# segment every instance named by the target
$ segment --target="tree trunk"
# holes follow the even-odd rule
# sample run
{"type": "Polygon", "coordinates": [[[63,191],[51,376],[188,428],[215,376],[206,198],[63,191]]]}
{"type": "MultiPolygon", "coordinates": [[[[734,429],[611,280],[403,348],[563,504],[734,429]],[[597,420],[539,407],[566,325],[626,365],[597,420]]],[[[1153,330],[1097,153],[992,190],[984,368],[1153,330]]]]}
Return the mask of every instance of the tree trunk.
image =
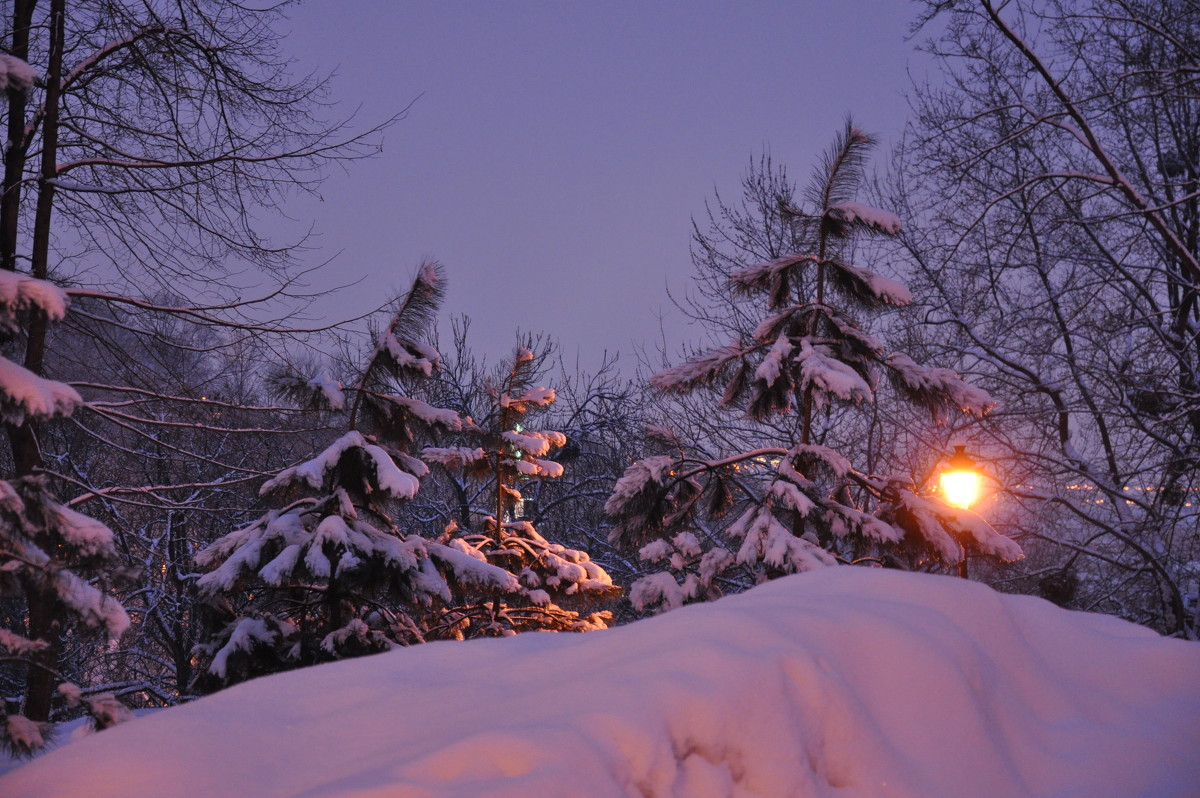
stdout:
{"type": "MultiPolygon", "coordinates": [[[[39,188],[31,273],[36,277],[45,279],[48,270],[49,229],[52,213],[53,185],[44,181],[56,175],[58,105],[63,53],[65,13],[65,0],[51,0],[49,65],[46,77],[46,111],[43,122],[42,181],[39,188]]],[[[26,589],[30,638],[48,642],[48,647],[35,655],[35,662],[45,667],[31,669],[26,685],[24,715],[35,722],[48,721],[57,678],[53,671],[60,646],[60,625],[56,617],[57,599],[38,579],[26,589]]],[[[42,466],[42,457],[35,426],[28,420],[19,426],[7,425],[17,476],[32,474],[42,466]]],[[[44,317],[37,317],[29,329],[25,366],[37,374],[43,370],[47,326],[44,317]]]]}

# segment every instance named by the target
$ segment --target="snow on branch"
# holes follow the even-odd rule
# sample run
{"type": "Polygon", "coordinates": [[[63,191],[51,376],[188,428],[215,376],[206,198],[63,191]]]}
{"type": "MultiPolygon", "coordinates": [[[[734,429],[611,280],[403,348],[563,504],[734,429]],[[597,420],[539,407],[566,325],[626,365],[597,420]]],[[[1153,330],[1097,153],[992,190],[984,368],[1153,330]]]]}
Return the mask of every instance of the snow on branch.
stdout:
{"type": "Polygon", "coordinates": [[[755,505],[748,509],[725,531],[731,538],[743,540],[735,559],[740,563],[752,565],[760,561],[789,573],[806,571],[837,564],[836,559],[822,548],[803,538],[793,535],[791,530],[783,525],[768,505],[755,505]]]}
{"type": "Polygon", "coordinates": [[[33,67],[18,57],[7,54],[0,54],[0,91],[10,91],[27,92],[35,85],[38,76],[33,67]]]}
{"type": "Polygon", "coordinates": [[[953,370],[945,368],[928,367],[918,364],[903,352],[895,352],[888,356],[885,362],[888,367],[894,384],[911,398],[932,409],[938,419],[943,417],[942,408],[948,403],[959,410],[980,417],[986,415],[995,405],[994,400],[983,390],[967,383],[953,370]]]}
{"type": "Polygon", "coordinates": [[[6,422],[20,425],[26,418],[45,419],[57,416],[69,416],[82,402],[80,395],[67,384],[44,378],[0,356],[0,418],[6,422]]]}
{"type": "MultiPolygon", "coordinates": [[[[420,486],[417,477],[398,468],[392,456],[379,446],[370,443],[357,431],[351,431],[341,437],[316,457],[298,465],[285,469],[261,487],[260,496],[279,488],[299,484],[320,490],[347,454],[359,450],[358,464],[367,467],[371,486],[398,499],[412,499],[420,486]]],[[[420,462],[410,458],[405,461],[407,465],[420,462]]]]}
{"type": "Polygon", "coordinates": [[[806,390],[812,389],[825,394],[831,394],[844,401],[856,404],[873,401],[873,391],[866,381],[852,367],[832,356],[828,348],[822,345],[814,346],[806,339],[801,341],[801,351],[797,358],[801,368],[801,389],[806,390]]]}
{"type": "Polygon", "coordinates": [[[903,485],[893,484],[887,493],[887,500],[880,508],[881,515],[924,544],[945,563],[951,565],[959,563],[963,556],[963,544],[969,541],[981,552],[1007,562],[1018,560],[1024,556],[1019,544],[999,532],[977,515],[967,510],[953,507],[934,499],[918,496],[903,485]]]}
{"type": "Polygon", "coordinates": [[[825,213],[835,215],[846,224],[873,232],[881,233],[892,236],[898,235],[901,230],[901,219],[893,213],[877,209],[855,202],[843,202],[833,205],[825,213]]]}
{"type": "Polygon", "coordinates": [[[629,501],[643,494],[651,484],[662,485],[675,463],[673,456],[659,455],[645,458],[629,466],[621,478],[617,480],[612,493],[606,501],[604,509],[607,514],[615,515],[621,512],[629,501]]]}
{"type": "Polygon", "coordinates": [[[53,322],[61,321],[66,315],[69,304],[68,296],[65,291],[51,282],[8,270],[0,270],[0,327],[11,332],[16,332],[15,317],[22,312],[34,310],[40,313],[53,322]]]}
{"type": "Polygon", "coordinates": [[[499,402],[500,406],[506,408],[511,408],[518,412],[524,413],[529,405],[538,406],[548,406],[556,400],[556,393],[554,389],[542,387],[538,387],[527,391],[519,397],[513,398],[506,394],[502,396],[499,402]]]}
{"type": "Polygon", "coordinates": [[[562,433],[553,431],[533,432],[534,431],[518,432],[510,430],[502,432],[503,439],[515,448],[536,458],[546,456],[551,449],[561,447],[566,444],[566,437],[562,433]]]}
{"type": "Polygon", "coordinates": [[[487,458],[487,453],[481,448],[476,448],[456,446],[457,447],[427,447],[422,450],[421,457],[428,462],[439,464],[447,468],[456,470],[461,469],[472,463],[478,462],[487,458]]]}
{"type": "Polygon", "coordinates": [[[665,370],[653,376],[650,380],[651,385],[662,391],[687,392],[705,384],[710,384],[720,378],[723,372],[736,360],[753,350],[754,346],[746,346],[738,342],[733,342],[727,346],[692,358],[683,363],[665,370]]]}
{"type": "Polygon", "coordinates": [[[914,298],[908,288],[899,282],[862,268],[856,267],[833,258],[825,263],[831,267],[829,275],[844,294],[872,305],[882,304],[900,307],[910,304],[914,298]]]}
{"type": "Polygon", "coordinates": [[[386,354],[397,369],[402,370],[414,370],[428,377],[440,366],[441,361],[440,354],[432,347],[418,342],[402,341],[391,331],[386,331],[380,336],[379,351],[386,354]]]}
{"type": "Polygon", "coordinates": [[[0,628],[0,651],[4,651],[13,656],[21,657],[28,656],[47,649],[49,645],[45,640],[30,640],[6,629],[0,628]]]}
{"type": "Polygon", "coordinates": [[[392,404],[403,408],[414,417],[428,426],[436,426],[448,431],[454,432],[462,430],[462,419],[455,411],[447,409],[435,407],[421,400],[400,395],[386,395],[378,398],[392,404]]]}
{"type": "Polygon", "coordinates": [[[305,383],[308,387],[321,395],[330,409],[335,410],[342,410],[345,405],[345,396],[342,383],[334,379],[326,371],[322,371],[305,383]]]}
{"type": "Polygon", "coordinates": [[[819,258],[811,254],[799,253],[794,253],[777,258],[771,261],[743,269],[732,273],[729,278],[734,287],[743,291],[769,289],[790,269],[802,263],[819,263],[819,258]]]}
{"type": "Polygon", "coordinates": [[[53,505],[51,513],[55,519],[55,526],[66,542],[82,557],[91,557],[105,555],[115,556],[114,535],[111,529],[101,522],[61,505],[53,505]]]}
{"type": "Polygon", "coordinates": [[[453,547],[427,541],[426,546],[429,556],[449,570],[457,583],[500,593],[517,593],[521,591],[521,586],[516,576],[504,569],[481,560],[465,552],[453,547]]]}

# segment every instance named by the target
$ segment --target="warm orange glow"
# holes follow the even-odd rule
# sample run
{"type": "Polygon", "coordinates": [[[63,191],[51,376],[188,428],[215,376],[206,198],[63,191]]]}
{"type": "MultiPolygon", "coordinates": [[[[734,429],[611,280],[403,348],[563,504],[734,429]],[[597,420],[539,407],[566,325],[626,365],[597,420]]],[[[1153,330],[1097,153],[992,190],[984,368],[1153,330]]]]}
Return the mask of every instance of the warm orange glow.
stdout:
{"type": "Polygon", "coordinates": [[[952,506],[967,508],[979,498],[981,483],[980,475],[976,472],[971,470],[953,470],[942,472],[940,479],[941,487],[945,501],[952,506]]]}

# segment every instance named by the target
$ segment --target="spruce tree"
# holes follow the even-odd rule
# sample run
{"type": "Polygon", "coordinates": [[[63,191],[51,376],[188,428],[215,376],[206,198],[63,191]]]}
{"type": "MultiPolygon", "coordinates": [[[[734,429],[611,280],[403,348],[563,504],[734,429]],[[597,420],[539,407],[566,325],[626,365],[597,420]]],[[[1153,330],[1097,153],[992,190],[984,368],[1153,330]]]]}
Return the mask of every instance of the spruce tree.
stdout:
{"type": "Polygon", "coordinates": [[[491,406],[485,418],[464,423],[459,438],[466,445],[425,448],[423,458],[490,485],[490,514],[480,515],[473,528],[461,528],[453,521],[446,531],[446,542],[484,561],[516,575],[520,588],[492,598],[477,594],[447,609],[443,626],[455,637],[510,634],[529,630],[583,631],[607,627],[610,612],[580,612],[591,601],[615,596],[618,591],[608,574],[583,551],[546,540],[524,515],[521,485],[531,480],[557,478],[563,474],[563,467],[551,454],[568,443],[562,432],[536,430],[529,426],[532,418],[555,402],[555,390],[537,384],[541,359],[526,345],[521,345],[498,377],[484,385],[491,406]]]}
{"type": "MultiPolygon", "coordinates": [[[[110,528],[56,501],[44,474],[34,473],[0,481],[0,598],[8,609],[0,626],[0,662],[13,671],[23,669],[27,695],[19,712],[7,713],[0,701],[0,744],[17,753],[30,754],[44,744],[56,684],[73,706],[80,704],[104,727],[127,717],[127,712],[108,694],[85,697],[76,686],[64,683],[57,669],[60,642],[68,635],[92,634],[113,641],[129,626],[129,618],[120,602],[105,592],[105,584],[121,574],[120,559],[110,528]]],[[[72,386],[40,376],[0,355],[0,419],[9,427],[67,417],[84,402],[72,386]]],[[[52,283],[9,270],[0,270],[0,336],[20,336],[30,322],[59,323],[68,311],[67,293],[52,283]]]]}
{"type": "Polygon", "coordinates": [[[246,527],[223,536],[197,555],[197,565],[209,571],[198,579],[199,593],[223,619],[216,633],[196,650],[204,665],[203,688],[284,669],[375,652],[424,640],[425,614],[453,601],[453,591],[468,585],[484,593],[518,590],[517,578],[458,549],[405,533],[395,518],[401,505],[415,496],[429,468],[414,454],[417,439],[434,427],[457,431],[463,422],[453,411],[436,408],[411,396],[407,387],[431,376],[440,368],[440,353],[423,341],[445,292],[441,267],[425,264],[389,321],[350,392],[327,375],[305,376],[283,373],[277,381],[292,397],[334,411],[348,411],[348,430],[312,459],[282,471],[263,485],[261,493],[284,502],[246,527]]]}
{"type": "Polygon", "coordinates": [[[897,236],[902,225],[896,215],[861,204],[855,199],[872,139],[848,121],[809,183],[804,208],[780,197],[781,214],[793,225],[802,250],[729,274],[728,292],[758,303],[760,320],[752,333],[655,375],[650,383],[663,392],[691,393],[703,388],[722,388],[720,406],[773,425],[783,438],[778,446],[762,446],[713,459],[690,456],[686,450],[648,457],[630,466],[605,506],[615,523],[610,536],[616,544],[639,547],[642,559],[666,568],[634,583],[630,597],[637,608],[667,608],[720,595],[720,576],[740,567],[757,580],[834,564],[867,560],[923,567],[960,564],[968,550],[1006,560],[1020,558],[1020,548],[974,514],[927,496],[906,479],[857,471],[850,459],[818,441],[818,419],[836,403],[853,407],[876,402],[882,378],[903,398],[926,408],[941,422],[956,412],[982,417],[994,404],[985,392],[966,383],[950,369],[924,367],[865,330],[859,315],[911,302],[906,286],[851,262],[859,236],[897,236]]]}
{"type": "Polygon", "coordinates": [[[202,664],[201,689],[313,663],[378,652],[429,640],[505,634],[532,629],[602,629],[607,613],[584,614],[558,606],[560,596],[607,596],[616,591],[606,573],[583,552],[545,541],[528,522],[511,518],[522,479],[557,476],[563,468],[546,456],[566,440],[560,433],[519,430],[517,422],[528,410],[553,402],[554,391],[526,385],[531,352],[519,352],[507,381],[493,390],[495,413],[479,423],[416,397],[441,368],[441,354],[426,340],[445,289],[441,267],[424,265],[349,389],[326,374],[279,373],[275,381],[292,399],[311,407],[346,414],[348,430],[314,458],[282,471],[264,484],[261,493],[281,503],[250,525],[223,536],[197,555],[196,563],[207,572],[197,582],[198,592],[218,616],[215,633],[196,650],[202,664]],[[482,517],[478,530],[451,524],[435,540],[421,535],[404,517],[404,504],[415,497],[430,469],[426,461],[495,479],[494,516],[482,517]],[[438,436],[454,436],[461,446],[426,446],[438,436]]]}

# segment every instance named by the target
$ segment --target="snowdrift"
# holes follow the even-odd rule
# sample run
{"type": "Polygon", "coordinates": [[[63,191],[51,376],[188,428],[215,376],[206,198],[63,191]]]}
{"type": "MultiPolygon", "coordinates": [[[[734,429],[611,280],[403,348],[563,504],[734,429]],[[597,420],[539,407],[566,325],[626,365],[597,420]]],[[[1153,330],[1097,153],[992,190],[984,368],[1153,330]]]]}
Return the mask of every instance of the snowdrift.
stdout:
{"type": "Polygon", "coordinates": [[[267,678],[73,742],[0,778],[0,794],[8,798],[328,797],[480,796],[839,796],[955,796],[1196,796],[1200,788],[1200,645],[1168,639],[1114,618],[1066,612],[1038,599],[1000,595],[980,585],[944,577],[841,567],[789,577],[740,595],[617,629],[580,635],[536,634],[467,643],[437,643],[267,678]]]}

